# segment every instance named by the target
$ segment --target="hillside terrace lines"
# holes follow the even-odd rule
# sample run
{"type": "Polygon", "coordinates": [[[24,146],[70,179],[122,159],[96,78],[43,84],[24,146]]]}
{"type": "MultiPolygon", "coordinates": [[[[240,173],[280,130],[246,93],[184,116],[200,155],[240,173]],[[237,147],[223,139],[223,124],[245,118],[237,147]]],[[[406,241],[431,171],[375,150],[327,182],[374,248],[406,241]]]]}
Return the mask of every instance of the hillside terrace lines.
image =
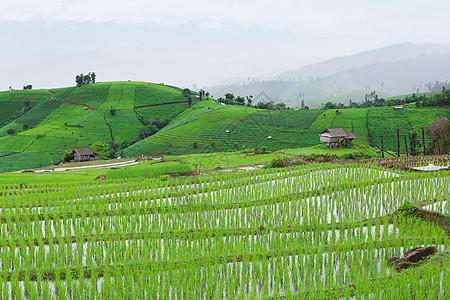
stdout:
{"type": "MultiPolygon", "coordinates": [[[[164,130],[148,139],[149,142],[161,144],[169,144],[181,146],[185,145],[190,142],[193,142],[197,137],[200,138],[208,128],[215,126],[219,123],[228,124],[229,130],[236,128],[240,121],[241,121],[248,115],[256,112],[256,110],[247,108],[244,112],[242,108],[230,107],[225,107],[220,109],[216,108],[211,110],[204,109],[199,113],[192,113],[194,114],[187,122],[176,125],[177,121],[171,126],[170,130],[164,130]]],[[[208,138],[203,138],[201,139],[210,142],[208,138]]],[[[218,140],[225,142],[222,138],[218,140]]]]}
{"type": "Polygon", "coordinates": [[[170,105],[175,104],[184,104],[188,102],[184,101],[173,101],[175,102],[170,102],[154,104],[143,105],[139,106],[135,106],[136,109],[141,108],[151,107],[162,106],[170,105]]]}

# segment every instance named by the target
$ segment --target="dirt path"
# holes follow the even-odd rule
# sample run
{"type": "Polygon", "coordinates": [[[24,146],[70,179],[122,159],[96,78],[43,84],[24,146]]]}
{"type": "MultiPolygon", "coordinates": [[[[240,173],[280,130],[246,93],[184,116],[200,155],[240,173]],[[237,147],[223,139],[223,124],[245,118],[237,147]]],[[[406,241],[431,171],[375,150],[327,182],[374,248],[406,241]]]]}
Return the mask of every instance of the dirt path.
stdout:
{"type": "Polygon", "coordinates": [[[46,90],[47,92],[51,94],[51,99],[55,98],[54,97],[54,92],[50,90],[46,90]]]}
{"type": "Polygon", "coordinates": [[[68,101],[64,101],[64,103],[72,105],[77,105],[84,106],[85,108],[93,111],[95,109],[91,107],[81,103],[77,103],[68,101]]]}

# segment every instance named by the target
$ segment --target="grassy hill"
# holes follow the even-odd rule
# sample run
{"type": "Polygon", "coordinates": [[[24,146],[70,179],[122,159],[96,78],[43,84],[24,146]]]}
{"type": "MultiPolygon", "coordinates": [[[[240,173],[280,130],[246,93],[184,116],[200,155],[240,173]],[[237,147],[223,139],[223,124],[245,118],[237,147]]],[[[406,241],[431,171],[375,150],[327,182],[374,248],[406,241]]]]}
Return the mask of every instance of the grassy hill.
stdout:
{"type": "MultiPolygon", "coordinates": [[[[321,129],[333,127],[341,127],[347,130],[352,130],[357,138],[355,141],[359,144],[371,146],[375,143],[380,147],[380,140],[379,135],[396,135],[396,128],[423,127],[429,127],[432,122],[438,117],[445,117],[450,118],[450,110],[443,108],[405,108],[397,112],[393,107],[372,107],[363,109],[339,109],[343,114],[336,114],[336,110],[331,109],[318,116],[316,120],[311,124],[311,129],[321,129]]],[[[383,142],[385,148],[391,151],[396,151],[397,147],[397,142],[396,137],[384,137],[383,142]]],[[[402,129],[399,134],[409,134],[409,130],[402,129]]],[[[401,147],[401,151],[404,151],[404,140],[402,140],[401,147]]],[[[419,136],[421,136],[421,130],[418,130],[419,136]]]]}
{"type": "Polygon", "coordinates": [[[204,101],[198,103],[190,109],[181,114],[166,127],[156,134],[131,146],[124,151],[125,155],[130,156],[166,154],[179,154],[224,151],[258,147],[265,147],[269,150],[273,150],[313,146],[317,144],[317,136],[319,130],[309,128],[318,115],[323,112],[319,110],[311,111],[276,110],[261,110],[249,107],[237,106],[222,106],[213,101],[204,101]],[[269,141],[268,136],[272,136],[274,138],[269,141]]]}
{"type": "Polygon", "coordinates": [[[140,82],[113,82],[109,83],[98,83],[84,86],[47,90],[8,91],[0,93],[0,170],[8,171],[26,168],[46,166],[59,160],[66,149],[81,148],[88,147],[97,142],[107,143],[113,140],[117,143],[127,146],[137,138],[140,129],[149,122],[170,119],[185,110],[188,106],[186,98],[182,96],[181,89],[169,86],[140,82]],[[10,134],[12,129],[16,134],[10,134]],[[28,165],[21,162],[28,161],[28,165]]]}
{"type": "MultiPolygon", "coordinates": [[[[396,128],[423,127],[428,127],[438,117],[445,117],[450,118],[450,109],[434,108],[404,108],[401,110],[397,111],[389,107],[381,107],[379,108],[370,108],[368,111],[368,130],[373,141],[380,145],[379,139],[378,135],[391,134],[397,135],[396,128]]],[[[397,149],[397,137],[384,137],[383,140],[384,147],[392,151],[397,149]]],[[[411,130],[402,129],[399,134],[409,134],[411,130]]],[[[401,151],[405,151],[404,144],[404,140],[401,140],[401,151]]],[[[421,138],[421,130],[417,128],[417,132],[421,138]]],[[[421,149],[420,146],[417,150],[421,149]]]]}
{"type": "MultiPolygon", "coordinates": [[[[65,150],[88,147],[97,142],[107,143],[114,141],[120,146],[117,153],[130,157],[180,154],[220,152],[253,148],[275,150],[313,147],[319,145],[318,134],[326,127],[341,127],[352,130],[357,137],[356,144],[367,146],[379,141],[378,134],[395,134],[396,127],[428,127],[437,117],[450,116],[449,110],[440,108],[406,108],[399,112],[390,107],[359,109],[343,109],[340,115],[334,110],[262,110],[251,107],[223,105],[211,100],[195,103],[190,109],[179,88],[157,84],[138,82],[110,82],[92,84],[87,86],[45,90],[10,91],[0,93],[0,171],[8,171],[46,166],[59,162],[65,150]],[[140,130],[148,124],[166,124],[167,120],[172,121],[153,135],[136,143],[140,130]]],[[[387,150],[396,151],[395,138],[386,138],[384,143],[387,150]]],[[[401,134],[409,133],[403,130],[401,134]]]]}

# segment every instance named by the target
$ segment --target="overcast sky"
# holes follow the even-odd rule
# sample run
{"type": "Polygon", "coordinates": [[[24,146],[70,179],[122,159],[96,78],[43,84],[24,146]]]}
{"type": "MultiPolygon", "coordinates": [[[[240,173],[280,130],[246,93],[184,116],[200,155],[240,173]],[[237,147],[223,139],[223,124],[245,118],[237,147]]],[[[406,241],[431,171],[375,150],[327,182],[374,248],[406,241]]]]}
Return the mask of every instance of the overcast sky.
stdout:
{"type": "Polygon", "coordinates": [[[417,43],[428,42],[443,44],[450,43],[450,35],[446,32],[450,26],[450,1],[438,0],[421,1],[387,0],[370,1],[360,0],[313,0],[309,1],[293,0],[193,0],[187,1],[103,0],[0,0],[0,35],[2,39],[0,51],[0,90],[6,90],[10,86],[18,89],[27,84],[32,84],[34,88],[51,88],[74,85],[75,74],[96,71],[98,81],[137,80],[168,83],[183,87],[206,86],[225,78],[270,75],[297,68],[303,65],[338,56],[348,55],[396,43],[411,42],[417,43]]]}

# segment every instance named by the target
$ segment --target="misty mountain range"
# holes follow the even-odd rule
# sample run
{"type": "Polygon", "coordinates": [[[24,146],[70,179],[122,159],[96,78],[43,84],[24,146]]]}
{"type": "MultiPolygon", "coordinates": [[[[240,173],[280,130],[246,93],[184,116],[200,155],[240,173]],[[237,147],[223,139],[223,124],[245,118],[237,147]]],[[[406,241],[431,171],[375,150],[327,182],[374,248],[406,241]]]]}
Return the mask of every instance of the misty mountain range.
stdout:
{"type": "Polygon", "coordinates": [[[404,43],[363,52],[354,55],[334,58],[321,62],[304,66],[298,69],[284,72],[274,77],[263,77],[255,78],[251,77],[235,79],[234,83],[219,83],[203,88],[216,98],[223,96],[226,92],[242,96],[253,95],[254,102],[265,101],[284,102],[294,107],[299,106],[302,99],[309,106],[317,106],[326,101],[348,103],[350,99],[355,102],[363,101],[366,94],[375,91],[379,97],[387,97],[416,92],[426,92],[430,89],[425,84],[450,80],[450,44],[441,45],[426,43],[420,44],[404,43]]]}

